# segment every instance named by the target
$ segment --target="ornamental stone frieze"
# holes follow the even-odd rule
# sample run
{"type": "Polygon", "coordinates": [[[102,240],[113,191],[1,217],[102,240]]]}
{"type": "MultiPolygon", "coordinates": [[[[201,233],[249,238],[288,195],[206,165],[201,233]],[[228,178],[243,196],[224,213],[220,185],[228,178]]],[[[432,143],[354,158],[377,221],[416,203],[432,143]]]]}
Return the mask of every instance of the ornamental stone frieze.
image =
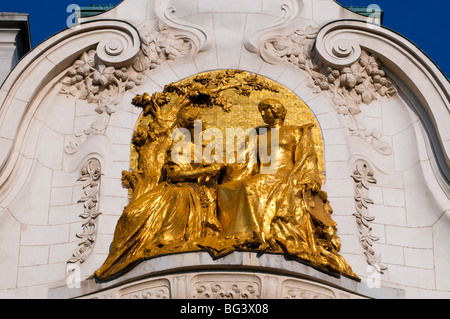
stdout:
{"type": "Polygon", "coordinates": [[[205,252],[203,253],[187,253],[179,255],[168,255],[145,261],[124,275],[109,281],[97,282],[93,279],[89,279],[81,283],[79,288],[69,289],[62,287],[55,288],[50,291],[50,298],[99,299],[205,299],[359,299],[375,298],[382,296],[389,298],[402,298],[403,292],[397,289],[382,287],[378,289],[371,289],[357,283],[350,278],[329,276],[306,265],[280,256],[269,254],[259,256],[255,253],[247,252],[235,252],[220,260],[214,260],[205,252]],[[209,268],[208,272],[197,271],[190,268],[200,263],[209,268]],[[165,275],[148,276],[153,272],[157,273],[161,270],[167,271],[165,275]],[[224,267],[233,267],[234,271],[223,271],[224,267]]]}

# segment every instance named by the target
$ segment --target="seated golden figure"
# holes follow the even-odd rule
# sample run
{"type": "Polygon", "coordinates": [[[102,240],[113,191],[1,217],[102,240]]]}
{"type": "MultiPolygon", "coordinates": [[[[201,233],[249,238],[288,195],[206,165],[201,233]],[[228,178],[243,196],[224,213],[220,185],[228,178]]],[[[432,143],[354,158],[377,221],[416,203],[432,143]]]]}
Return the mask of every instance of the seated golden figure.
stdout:
{"type": "MultiPolygon", "coordinates": [[[[110,277],[119,273],[126,268],[146,258],[178,251],[188,251],[201,249],[197,246],[201,238],[215,237],[220,229],[216,216],[214,187],[217,182],[217,177],[224,166],[214,163],[209,165],[203,162],[197,163],[191,158],[176,163],[170,159],[170,148],[166,146],[165,150],[169,150],[169,154],[164,161],[162,181],[154,187],[136,197],[136,193],[126,208],[117,223],[109,255],[100,269],[94,273],[99,278],[110,277]]],[[[189,106],[178,112],[177,127],[189,130],[193,139],[194,121],[199,118],[199,111],[189,106]]],[[[157,151],[150,146],[155,143],[160,147],[164,144],[168,145],[167,139],[171,140],[171,136],[162,133],[156,139],[151,141],[146,149],[148,157],[153,157],[157,151]]],[[[188,147],[194,149],[193,140],[188,140],[188,147]]]]}
{"type": "Polygon", "coordinates": [[[285,107],[276,99],[265,99],[259,103],[259,109],[267,127],[258,128],[256,143],[248,143],[246,152],[247,163],[234,165],[227,181],[218,187],[218,218],[222,226],[221,239],[236,249],[246,249],[270,252],[281,252],[310,263],[315,266],[348,275],[352,277],[357,277],[348,264],[338,253],[341,244],[336,234],[336,224],[330,217],[331,210],[326,193],[321,190],[321,180],[317,165],[317,159],[311,132],[312,125],[296,126],[283,125],[286,114],[285,107]],[[276,147],[267,140],[277,141],[276,147]],[[256,154],[256,161],[251,160],[256,154]]]}

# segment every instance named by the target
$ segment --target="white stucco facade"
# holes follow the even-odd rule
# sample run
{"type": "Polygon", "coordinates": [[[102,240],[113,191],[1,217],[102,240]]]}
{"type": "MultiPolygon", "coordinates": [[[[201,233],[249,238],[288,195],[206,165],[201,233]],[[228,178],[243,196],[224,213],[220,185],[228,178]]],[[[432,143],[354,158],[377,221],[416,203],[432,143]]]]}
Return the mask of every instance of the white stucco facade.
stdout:
{"type": "Polygon", "coordinates": [[[120,278],[110,285],[98,286],[86,279],[105,261],[117,221],[128,201],[128,191],[121,186],[121,172],[129,169],[131,136],[141,111],[130,103],[135,94],[161,92],[165,85],[205,71],[224,69],[239,69],[255,73],[277,82],[297,94],[315,114],[323,133],[326,177],[323,187],[328,194],[342,244],[341,253],[361,279],[359,284],[347,278],[338,279],[312,270],[296,262],[257,258],[249,253],[237,253],[228,259],[212,261],[206,253],[192,253],[146,261],[125,279],[136,278],[136,291],[141,291],[147,282],[163,291],[162,296],[192,298],[196,283],[213,281],[201,271],[215,268],[223,282],[256,280],[257,297],[282,299],[286,286],[334,298],[353,297],[396,298],[450,298],[450,278],[447,274],[450,264],[450,212],[449,161],[450,145],[449,82],[431,61],[411,42],[389,30],[366,22],[364,18],[329,0],[126,0],[109,12],[83,20],[81,25],[63,31],[46,40],[21,60],[0,89],[0,298],[66,298],[98,293],[103,288],[115,297],[133,294],[133,289],[121,285],[120,278]],[[101,104],[91,83],[81,86],[90,75],[75,71],[96,56],[107,69],[128,74],[127,82],[108,89],[101,104]],[[338,70],[342,83],[345,74],[348,83],[333,92],[326,84],[327,69],[338,70]],[[67,288],[71,259],[78,262],[81,288],[67,288]],[[350,73],[374,84],[351,95],[350,73]],[[91,159],[93,167],[102,173],[92,184],[79,179],[90,174],[82,171],[91,159]],[[85,205],[90,196],[96,196],[94,210],[102,215],[90,215],[85,205]],[[304,53],[289,51],[297,43],[304,53]],[[226,273],[227,264],[240,273],[226,273]],[[356,62],[362,67],[358,72],[350,68],[356,62]],[[270,295],[267,291],[276,286],[278,293],[270,295]],[[361,188],[359,182],[374,178],[361,188]],[[368,209],[358,209],[364,200],[368,209]],[[83,233],[93,235],[88,242],[83,233]],[[87,252],[79,249],[86,243],[87,252]],[[156,48],[160,54],[151,55],[156,48]],[[374,278],[380,281],[373,287],[374,278]]]}

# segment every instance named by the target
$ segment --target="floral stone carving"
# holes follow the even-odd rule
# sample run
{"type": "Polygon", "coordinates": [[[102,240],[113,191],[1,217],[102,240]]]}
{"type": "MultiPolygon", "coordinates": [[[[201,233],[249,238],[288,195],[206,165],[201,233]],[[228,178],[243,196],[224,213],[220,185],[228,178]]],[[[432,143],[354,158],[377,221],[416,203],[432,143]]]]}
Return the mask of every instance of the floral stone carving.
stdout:
{"type": "Polygon", "coordinates": [[[160,24],[158,29],[154,30],[145,29],[141,30],[142,49],[136,58],[133,63],[133,68],[138,72],[142,72],[154,69],[165,60],[174,60],[180,57],[188,55],[192,51],[193,47],[192,43],[189,40],[177,37],[169,31],[165,25],[160,24]]]}
{"type": "Polygon", "coordinates": [[[80,240],[77,248],[74,252],[72,257],[68,260],[67,264],[80,264],[86,261],[91,252],[96,239],[97,229],[97,217],[101,214],[98,210],[99,184],[100,183],[101,171],[100,162],[96,159],[90,159],[82,169],[82,176],[77,180],[83,182],[84,195],[80,198],[78,202],[83,203],[84,211],[79,215],[83,219],[82,228],[82,232],[76,235],[80,240]]]}
{"type": "Polygon", "coordinates": [[[168,287],[164,286],[159,286],[161,287],[154,287],[138,291],[125,294],[120,297],[120,299],[169,299],[170,297],[170,291],[168,287]]]}
{"type": "Polygon", "coordinates": [[[297,287],[292,287],[288,286],[284,288],[283,295],[283,299],[335,299],[334,295],[330,290],[330,295],[328,295],[320,293],[306,289],[304,289],[297,287]]]}
{"type": "Polygon", "coordinates": [[[360,105],[365,104],[369,105],[372,101],[382,98],[388,98],[396,95],[397,91],[392,82],[388,78],[380,63],[375,56],[363,50],[358,60],[349,66],[336,68],[323,61],[313,49],[318,30],[310,26],[303,30],[296,30],[279,37],[268,38],[264,43],[264,47],[260,49],[260,55],[266,62],[273,63],[280,60],[290,63],[310,74],[309,86],[316,93],[324,92],[329,95],[338,113],[343,115],[350,133],[360,137],[370,144],[376,150],[385,155],[391,154],[391,149],[389,144],[381,139],[382,135],[381,130],[368,128],[357,116],[361,112],[360,105]]]}
{"type": "Polygon", "coordinates": [[[193,298],[196,299],[259,299],[259,287],[257,283],[249,282],[199,282],[194,285],[194,291],[193,298]]]}
{"type": "Polygon", "coordinates": [[[141,84],[142,76],[125,67],[118,69],[114,67],[103,64],[96,56],[96,50],[91,50],[86,52],[72,65],[62,82],[63,86],[60,91],[61,94],[70,95],[77,99],[84,100],[95,105],[95,110],[99,115],[96,121],[91,123],[90,127],[79,133],[75,133],[75,139],[69,143],[65,150],[69,154],[75,153],[83,142],[91,135],[100,134],[104,133],[110,117],[116,110],[117,105],[121,102],[123,96],[126,91],[136,86],[141,84]]]}
{"type": "Polygon", "coordinates": [[[374,267],[376,271],[382,274],[387,268],[387,266],[381,263],[381,254],[376,254],[373,248],[373,242],[379,240],[378,236],[373,236],[370,224],[376,217],[369,215],[368,205],[374,202],[368,197],[368,193],[370,184],[376,184],[376,180],[373,175],[373,170],[367,162],[363,160],[358,160],[355,165],[354,173],[350,176],[355,180],[355,186],[354,188],[355,192],[354,196],[356,211],[354,214],[358,228],[360,244],[364,250],[364,254],[368,264],[374,267]]]}
{"type": "Polygon", "coordinates": [[[162,23],[158,28],[151,31],[145,28],[141,32],[142,48],[130,65],[119,67],[107,65],[99,58],[98,53],[95,49],[83,53],[70,67],[62,81],[62,87],[60,93],[77,99],[84,100],[95,105],[95,110],[99,115],[95,121],[86,129],[81,132],[76,132],[74,138],[65,149],[66,153],[71,154],[76,152],[86,139],[94,135],[104,134],[111,115],[116,111],[117,105],[121,102],[125,92],[141,84],[144,73],[154,69],[165,60],[171,60],[190,54],[193,47],[188,39],[174,36],[162,23]]]}

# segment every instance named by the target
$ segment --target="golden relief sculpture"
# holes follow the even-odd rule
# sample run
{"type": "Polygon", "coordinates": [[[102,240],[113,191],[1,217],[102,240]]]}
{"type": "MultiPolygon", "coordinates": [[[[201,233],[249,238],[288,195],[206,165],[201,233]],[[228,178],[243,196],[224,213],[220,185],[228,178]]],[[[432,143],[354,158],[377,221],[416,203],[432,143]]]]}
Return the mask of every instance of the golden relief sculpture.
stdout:
{"type": "Polygon", "coordinates": [[[327,195],[321,188],[323,177],[319,169],[318,144],[314,137],[317,132],[316,123],[285,124],[287,110],[281,101],[283,97],[280,87],[258,76],[241,71],[227,70],[205,73],[165,87],[163,93],[137,95],[133,100],[133,104],[143,109],[141,125],[135,129],[132,142],[136,156],[132,171],[123,173],[122,185],[130,190],[130,200],[118,222],[109,254],[103,265],[93,275],[100,279],[109,279],[119,275],[141,261],[155,256],[182,252],[207,251],[216,259],[234,251],[249,251],[282,254],[332,274],[358,278],[349,265],[339,253],[340,241],[336,233],[336,224],[331,217],[332,210],[327,199],[327,195]],[[226,113],[230,113],[237,99],[254,100],[253,94],[262,99],[254,106],[265,124],[252,129],[240,143],[228,143],[216,138],[214,148],[204,142],[199,144],[198,137],[208,127],[202,119],[205,110],[219,107],[226,113]],[[182,141],[173,137],[176,131],[185,133],[182,141]]]}

